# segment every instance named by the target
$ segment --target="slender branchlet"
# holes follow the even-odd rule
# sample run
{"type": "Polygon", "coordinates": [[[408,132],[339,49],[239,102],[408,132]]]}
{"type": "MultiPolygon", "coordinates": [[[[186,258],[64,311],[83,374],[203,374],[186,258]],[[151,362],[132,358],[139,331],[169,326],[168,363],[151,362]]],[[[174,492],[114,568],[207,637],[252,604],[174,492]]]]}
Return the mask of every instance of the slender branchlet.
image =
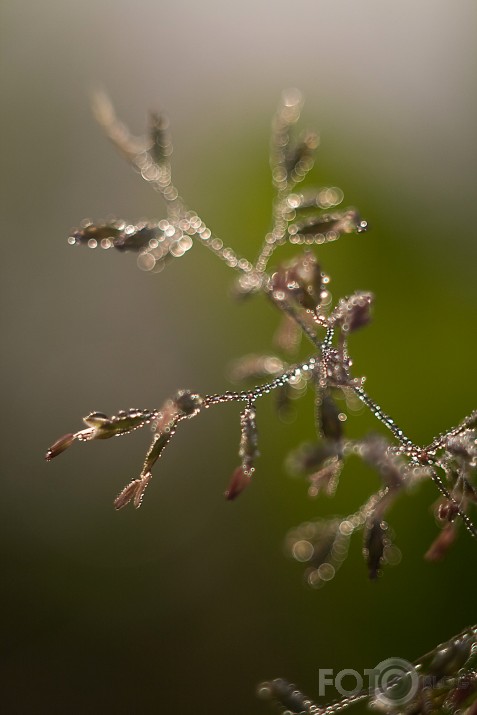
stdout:
{"type": "Polygon", "coordinates": [[[369,677],[368,687],[359,689],[330,704],[320,706],[299,691],[294,684],[280,678],[261,683],[258,688],[258,697],[271,702],[282,715],[331,715],[344,711],[358,702],[365,701],[371,710],[392,715],[438,715],[456,713],[463,715],[475,715],[477,711],[477,626],[473,625],[436,647],[413,663],[394,658],[383,661],[375,668],[367,670],[369,677]]]}
{"type": "MultiPolygon", "coordinates": [[[[235,294],[243,297],[262,292],[283,317],[274,339],[281,355],[248,355],[232,365],[231,380],[244,384],[239,390],[202,396],[183,389],[154,410],[130,410],[111,417],[96,411],[84,418],[86,428],[66,435],[52,445],[45,456],[49,461],[75,443],[124,435],[148,425],[154,435],[140,473],[120,492],[114,503],[117,510],[130,503],[139,508],[154,467],[182,421],[196,416],[203,410],[229,402],[240,403],[238,463],[224,495],[232,501],[254,480],[259,453],[256,414],[261,399],[274,391],[280,415],[288,412],[291,401],[311,389],[315,395],[316,441],[295,451],[287,458],[290,471],[307,477],[311,498],[322,492],[333,495],[348,457],[357,456],[377,471],[382,484],[354,514],[308,522],[291,531],[286,541],[289,554],[306,565],[305,578],[312,587],[320,587],[334,576],[346,556],[351,535],[360,529],[363,534],[363,552],[370,578],[377,578],[384,563],[396,563],[400,556],[385,518],[396,497],[410,485],[430,478],[441,492],[435,515],[442,529],[426,555],[431,561],[442,557],[454,541],[459,521],[476,537],[477,533],[467,512],[477,500],[475,477],[477,462],[477,410],[424,447],[415,444],[364,390],[364,378],[353,376],[349,345],[351,334],[369,324],[374,296],[361,290],[334,303],[329,288],[330,281],[312,247],[333,242],[345,235],[360,234],[368,228],[354,207],[340,208],[344,193],[334,185],[302,190],[297,189],[312,168],[319,135],[310,131],[295,133],[303,102],[298,90],[285,91],[273,121],[270,162],[275,195],[270,226],[254,263],[226,245],[183,200],[173,182],[171,161],[173,150],[168,118],[160,114],[150,114],[148,136],[135,139],[117,118],[109,98],[102,94],[95,96],[94,113],[110,140],[147,183],[164,198],[166,217],[156,222],[131,223],[121,219],[104,222],[85,222],[68,237],[69,244],[134,252],[141,270],[158,271],[200,243],[237,274],[235,294]],[[344,429],[348,411],[363,404],[388,431],[389,440],[373,434],[354,441],[347,438],[344,429]],[[292,260],[270,266],[276,250],[285,244],[301,247],[292,260]],[[308,357],[298,363],[294,357],[302,335],[311,347],[308,357]],[[345,398],[345,408],[338,407],[340,396],[345,398]]],[[[271,685],[269,691],[281,702],[303,702],[302,712],[337,712],[343,704],[333,710],[309,709],[315,706],[285,685],[271,685]]]]}

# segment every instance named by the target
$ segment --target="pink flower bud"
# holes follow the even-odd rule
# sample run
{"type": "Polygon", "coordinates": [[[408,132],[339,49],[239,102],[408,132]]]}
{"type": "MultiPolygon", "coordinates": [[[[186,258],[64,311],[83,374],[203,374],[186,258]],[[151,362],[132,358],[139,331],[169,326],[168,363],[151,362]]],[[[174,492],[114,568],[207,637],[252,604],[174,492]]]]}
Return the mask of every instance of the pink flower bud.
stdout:
{"type": "Polygon", "coordinates": [[[448,523],[442,530],[431,545],[424,557],[426,560],[434,562],[439,561],[445,556],[455,540],[457,535],[456,527],[454,523],[448,523]]]}
{"type": "Polygon", "coordinates": [[[235,469],[233,473],[227,490],[224,495],[227,500],[233,500],[240,495],[243,490],[247,487],[251,480],[251,474],[246,474],[242,466],[240,466],[235,469]]]}
{"type": "Polygon", "coordinates": [[[125,487],[115,499],[114,504],[115,509],[118,510],[122,508],[132,501],[135,508],[139,508],[141,505],[144,492],[152,476],[150,472],[143,474],[139,478],[132,481],[125,487]]]}

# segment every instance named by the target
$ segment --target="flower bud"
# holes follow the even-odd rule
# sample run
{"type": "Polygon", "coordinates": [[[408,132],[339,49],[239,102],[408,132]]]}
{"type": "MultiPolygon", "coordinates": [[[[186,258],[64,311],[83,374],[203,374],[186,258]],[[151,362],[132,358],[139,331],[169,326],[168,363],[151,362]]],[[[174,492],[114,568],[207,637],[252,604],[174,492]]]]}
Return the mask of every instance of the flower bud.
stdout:
{"type": "Polygon", "coordinates": [[[459,507],[457,503],[446,498],[438,505],[437,511],[437,515],[440,520],[451,522],[456,518],[459,513],[459,507]]]}
{"type": "Polygon", "coordinates": [[[159,458],[175,432],[175,427],[173,426],[165,432],[161,434],[156,434],[146,457],[143,469],[143,473],[148,473],[159,458]]]}
{"type": "Polygon", "coordinates": [[[319,406],[319,415],[321,432],[325,438],[337,442],[343,438],[343,431],[342,422],[339,418],[340,413],[335,403],[329,393],[325,393],[319,406]]]}
{"type": "Polygon", "coordinates": [[[314,153],[319,144],[319,137],[317,133],[312,131],[308,131],[302,135],[301,139],[297,143],[293,142],[285,153],[284,160],[284,167],[287,177],[291,177],[293,181],[300,181],[313,166],[313,159],[314,153]]]}
{"type": "Polygon", "coordinates": [[[338,518],[320,519],[315,521],[303,523],[288,533],[285,544],[287,552],[297,561],[308,566],[305,572],[305,579],[311,587],[316,589],[320,588],[333,578],[347,556],[349,541],[354,529],[350,521],[338,518]]]}
{"type": "Polygon", "coordinates": [[[123,233],[122,226],[122,222],[105,223],[101,224],[94,224],[89,222],[81,228],[73,230],[70,235],[68,240],[71,245],[85,245],[91,248],[95,248],[99,245],[104,245],[101,241],[108,241],[111,246],[123,233]]]}
{"type": "Polygon", "coordinates": [[[241,438],[239,450],[239,455],[242,460],[242,467],[244,474],[251,476],[254,470],[254,461],[259,454],[257,446],[258,444],[258,437],[255,419],[255,409],[252,407],[247,407],[241,414],[241,438]]]}
{"type": "Polygon", "coordinates": [[[52,460],[53,458],[57,456],[71,446],[75,438],[75,435],[71,433],[68,433],[56,441],[48,450],[44,458],[48,461],[52,460]]]}
{"type": "Polygon", "coordinates": [[[308,493],[312,497],[316,497],[323,489],[328,496],[332,496],[336,490],[341,472],[344,465],[343,460],[336,456],[335,456],[328,459],[320,470],[309,476],[310,485],[308,493]]]}
{"type": "Polygon", "coordinates": [[[445,556],[456,539],[457,535],[456,524],[453,522],[446,525],[430,546],[424,557],[426,560],[434,562],[439,561],[445,556]]]}
{"type": "Polygon", "coordinates": [[[288,455],[286,462],[287,469],[293,476],[309,475],[316,471],[321,469],[329,458],[335,457],[337,453],[337,449],[335,444],[322,441],[318,443],[305,443],[288,455]]]}
{"type": "Polygon", "coordinates": [[[224,495],[227,500],[231,501],[241,494],[243,490],[247,487],[251,480],[251,474],[246,474],[242,466],[238,466],[234,471],[230,480],[228,488],[225,492],[224,495]]]}
{"type": "Polygon", "coordinates": [[[277,678],[270,682],[265,682],[260,684],[258,691],[259,696],[264,699],[272,699],[280,704],[284,708],[283,713],[311,713],[310,705],[313,703],[291,683],[281,678],[277,678]]]}
{"type": "Polygon", "coordinates": [[[343,234],[347,234],[355,232],[359,233],[365,231],[367,226],[366,222],[361,220],[358,212],[351,208],[341,212],[324,213],[295,222],[289,226],[289,232],[290,236],[309,236],[314,238],[317,243],[322,243],[327,240],[334,240],[338,238],[343,234]]]}
{"type": "Polygon", "coordinates": [[[309,251],[303,255],[286,264],[280,266],[276,272],[272,275],[271,284],[272,292],[274,296],[279,296],[283,294],[282,300],[288,298],[292,298],[300,305],[309,310],[314,310],[321,301],[323,275],[314,255],[309,251]]]}
{"type": "Polygon", "coordinates": [[[357,292],[348,298],[341,299],[331,318],[335,323],[339,324],[343,331],[348,332],[352,332],[368,324],[371,319],[371,308],[374,297],[370,292],[357,292]]]}
{"type": "Polygon", "coordinates": [[[137,226],[134,226],[134,230],[130,232],[124,232],[118,239],[114,241],[114,248],[120,251],[127,251],[138,252],[151,246],[155,242],[161,241],[163,237],[163,233],[157,226],[146,224],[141,224],[137,226]]]}
{"type": "Polygon", "coordinates": [[[140,478],[132,481],[125,487],[115,499],[114,504],[115,509],[118,510],[126,506],[129,502],[133,501],[135,508],[139,508],[141,505],[144,492],[152,476],[150,472],[148,472],[143,474],[140,478]]]}
{"type": "Polygon", "coordinates": [[[366,526],[364,541],[363,553],[366,559],[369,571],[369,578],[376,579],[382,562],[385,548],[389,540],[386,538],[387,526],[386,522],[379,521],[379,518],[372,518],[366,526]]]}

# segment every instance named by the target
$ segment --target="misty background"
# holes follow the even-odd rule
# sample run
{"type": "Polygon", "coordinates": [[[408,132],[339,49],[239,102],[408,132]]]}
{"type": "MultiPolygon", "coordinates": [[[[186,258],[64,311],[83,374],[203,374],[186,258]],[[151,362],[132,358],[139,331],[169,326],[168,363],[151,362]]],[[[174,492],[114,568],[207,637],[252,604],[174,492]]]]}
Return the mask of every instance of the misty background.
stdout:
{"type": "MultiPolygon", "coordinates": [[[[253,485],[233,504],[222,497],[238,458],[239,406],[226,405],[182,426],[158,466],[141,510],[113,511],[112,499],[140,469],[150,438],[142,432],[117,440],[75,446],[49,465],[43,459],[47,447],[61,434],[81,428],[81,417],[96,409],[111,414],[129,407],[156,407],[179,388],[214,393],[229,388],[225,373],[230,360],[250,352],[269,352],[278,317],[263,298],[239,305],[229,297],[233,274],[198,245],[157,276],[138,271],[134,256],[69,247],[66,236],[84,217],[162,218],[161,201],[116,154],[91,117],[90,94],[97,87],[106,89],[134,133],[141,134],[149,108],[166,110],[173,124],[175,181],[185,199],[226,243],[253,259],[269,224],[272,195],[268,167],[269,124],[283,88],[299,86],[306,98],[301,125],[319,128],[322,143],[309,183],[337,185],[345,191],[345,205],[356,205],[371,226],[367,235],[346,237],[317,251],[335,299],[359,289],[376,293],[373,324],[351,339],[355,375],[366,374],[368,391],[414,440],[425,443],[476,407],[475,190],[477,176],[476,5],[470,0],[389,3],[383,0],[194,2],[3,0],[0,9],[2,320],[2,495],[0,514],[2,565],[2,711],[9,714],[104,713],[192,713],[240,715],[271,712],[254,694],[258,681],[279,676],[289,678],[313,698],[318,692],[318,669],[370,668],[391,655],[412,660],[475,621],[474,589],[477,546],[464,531],[444,563],[431,565],[421,558],[437,532],[431,507],[438,494],[431,483],[400,499],[389,518],[404,558],[399,566],[386,568],[377,583],[368,582],[359,533],[354,536],[347,561],[331,583],[317,593],[304,586],[301,567],[283,556],[283,540],[288,528],[321,515],[352,513],[377,486],[377,476],[354,461],[347,464],[335,499],[309,500],[306,483],[288,476],[283,464],[288,451],[314,436],[311,395],[297,404],[297,421],[283,425],[275,415],[272,398],[259,402],[257,413],[261,455],[253,485]]],[[[347,420],[350,435],[380,428],[367,415],[347,420]]]]}

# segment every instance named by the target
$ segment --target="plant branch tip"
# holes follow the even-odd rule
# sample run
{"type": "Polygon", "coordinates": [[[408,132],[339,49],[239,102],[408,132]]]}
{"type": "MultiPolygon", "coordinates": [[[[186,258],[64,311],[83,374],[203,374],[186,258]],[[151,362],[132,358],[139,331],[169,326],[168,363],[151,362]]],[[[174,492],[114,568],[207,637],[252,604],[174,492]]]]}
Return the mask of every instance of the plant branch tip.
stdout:
{"type": "MultiPolygon", "coordinates": [[[[117,511],[130,504],[139,509],[154,468],[182,422],[197,416],[205,409],[231,402],[241,406],[238,421],[238,462],[224,494],[227,501],[234,501],[260,473],[257,407],[261,399],[273,394],[279,416],[290,422],[299,399],[311,391],[314,397],[315,440],[293,451],[286,463],[295,477],[304,479],[310,497],[332,496],[347,474],[349,457],[358,457],[379,475],[379,486],[353,514],[309,521],[291,530],[286,538],[286,552],[305,567],[305,581],[313,588],[320,588],[333,579],[346,557],[351,536],[362,533],[362,552],[370,579],[378,579],[384,566],[399,563],[400,555],[387,517],[398,495],[426,479],[432,480],[441,496],[436,509],[436,523],[441,531],[425,555],[430,562],[441,559],[455,542],[459,522],[475,537],[477,533],[469,514],[477,503],[477,410],[462,420],[459,425],[437,436],[426,448],[416,444],[364,389],[365,377],[353,375],[352,344],[354,333],[371,323],[374,294],[363,290],[334,300],[330,287],[330,277],[322,268],[320,247],[368,230],[368,223],[354,207],[341,208],[345,195],[336,185],[299,189],[313,168],[319,141],[317,132],[296,130],[304,100],[298,89],[285,90],[273,120],[270,153],[271,181],[276,193],[271,210],[271,224],[262,241],[255,262],[244,257],[213,233],[196,211],[189,208],[173,182],[173,150],[169,121],[162,113],[150,113],[144,137],[135,138],[117,117],[109,97],[101,90],[93,95],[93,112],[108,137],[144,181],[163,198],[164,216],[158,220],[132,222],[126,219],[84,220],[68,237],[69,244],[136,254],[139,269],[156,273],[201,244],[227,268],[238,273],[233,295],[242,298],[264,295],[281,320],[274,337],[277,353],[249,354],[234,362],[229,377],[244,388],[205,395],[182,389],[153,410],[129,409],[111,417],[98,411],[84,417],[84,429],[64,435],[48,449],[45,459],[49,462],[76,442],[82,443],[126,435],[149,425],[153,437],[138,475],[125,486],[113,502],[117,511]],[[352,440],[347,435],[348,418],[366,408],[387,433],[389,439],[371,434],[352,440]],[[277,251],[284,246],[296,247],[294,255],[287,261],[276,261],[277,251]],[[308,342],[308,355],[301,363],[295,359],[303,338],[308,342]]],[[[164,302],[170,312],[181,296],[176,292],[164,302]]]]}

